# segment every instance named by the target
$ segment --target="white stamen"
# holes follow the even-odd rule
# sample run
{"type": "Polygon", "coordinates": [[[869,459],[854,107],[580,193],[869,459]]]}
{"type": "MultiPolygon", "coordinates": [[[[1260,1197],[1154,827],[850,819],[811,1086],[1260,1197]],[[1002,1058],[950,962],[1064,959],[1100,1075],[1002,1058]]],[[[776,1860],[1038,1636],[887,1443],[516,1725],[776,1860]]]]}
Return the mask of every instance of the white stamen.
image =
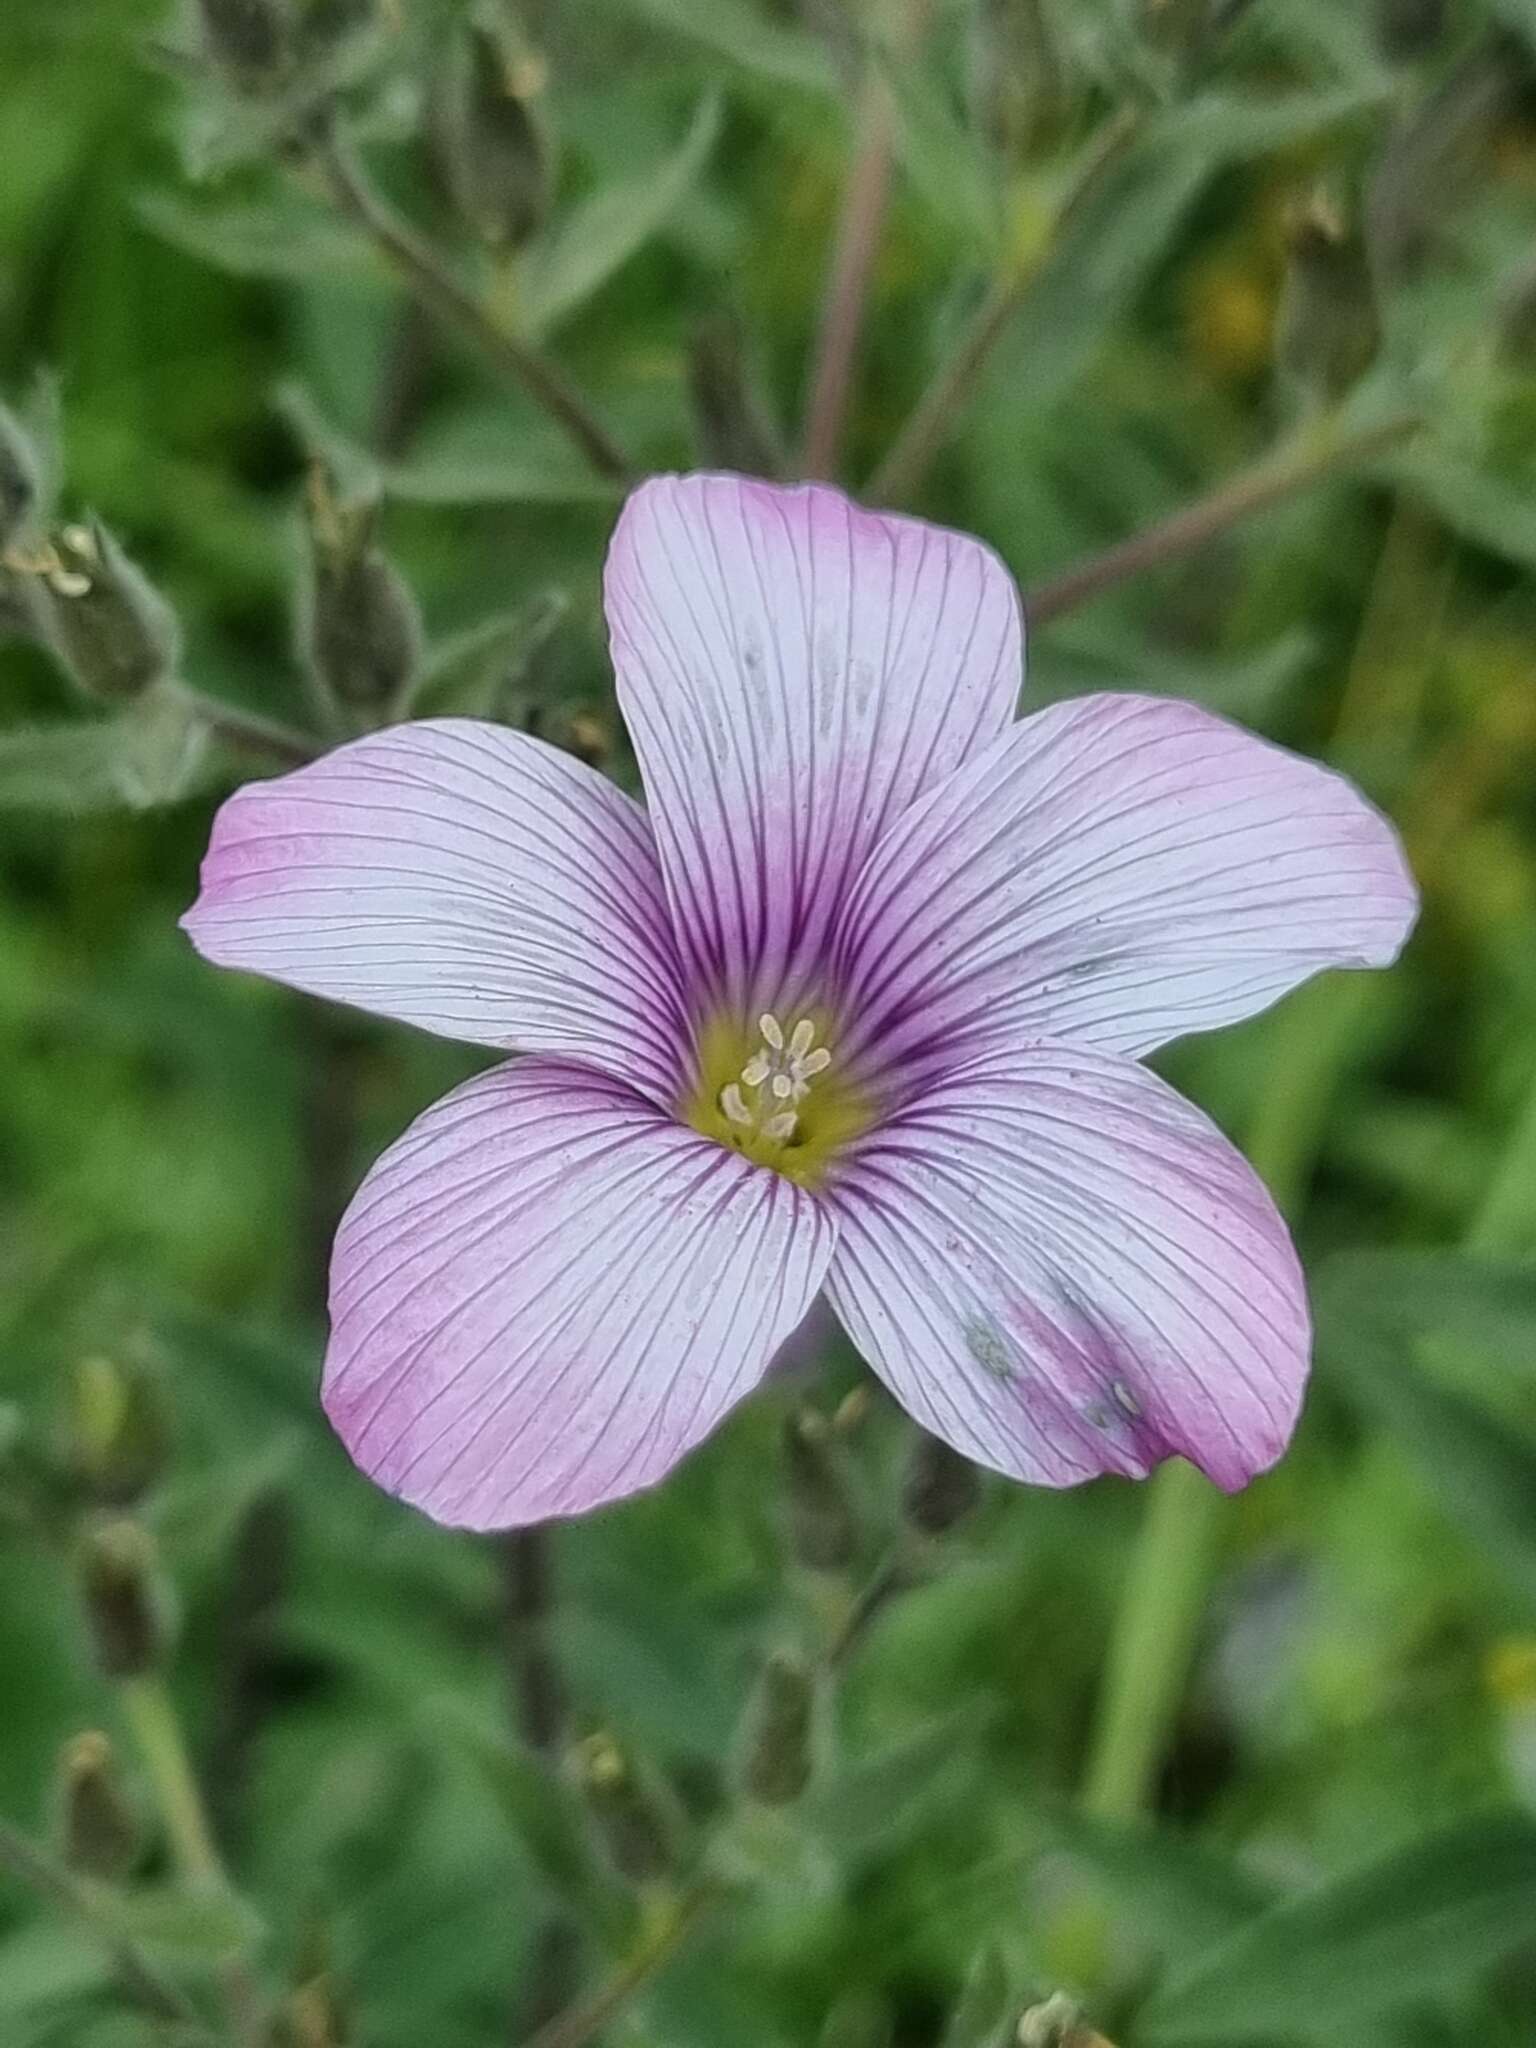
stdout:
{"type": "Polygon", "coordinates": [[[780,1101],[787,1101],[793,1093],[794,1081],[790,1074],[781,1072],[773,1075],[770,1086],[773,1097],[780,1101]]]}
{"type": "Polygon", "coordinates": [[[763,1136],[774,1141],[782,1141],[793,1137],[798,1119],[792,1109],[772,1115],[762,1126],[763,1136]]]}
{"type": "Polygon", "coordinates": [[[831,1063],[831,1053],[825,1046],[808,1053],[796,1063],[794,1070],[798,1079],[807,1080],[824,1071],[831,1063]]]}
{"type": "Polygon", "coordinates": [[[800,1061],[808,1054],[814,1042],[815,1034],[814,1026],[811,1020],[802,1018],[795,1026],[789,1042],[788,1050],[792,1061],[800,1061]]]}
{"type": "Polygon", "coordinates": [[[754,1118],[744,1098],[739,1084],[732,1082],[722,1092],[720,1098],[721,1109],[733,1123],[750,1128],[754,1122],[754,1118]]]}
{"type": "Polygon", "coordinates": [[[771,1070],[771,1063],[767,1054],[759,1052],[750,1059],[742,1070],[741,1079],[744,1084],[750,1087],[759,1087],[768,1077],[771,1070]]]}
{"type": "Polygon", "coordinates": [[[758,1019],[760,1034],[774,1052],[783,1051],[785,1041],[782,1029],[776,1017],[770,1013],[763,1013],[758,1019]]]}

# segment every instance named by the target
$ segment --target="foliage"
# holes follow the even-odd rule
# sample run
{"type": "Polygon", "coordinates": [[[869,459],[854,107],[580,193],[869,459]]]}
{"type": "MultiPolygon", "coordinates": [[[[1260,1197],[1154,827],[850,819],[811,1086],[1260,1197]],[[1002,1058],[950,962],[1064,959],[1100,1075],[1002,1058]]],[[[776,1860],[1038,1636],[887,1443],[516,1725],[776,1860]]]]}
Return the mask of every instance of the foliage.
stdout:
{"type": "Polygon", "coordinates": [[[0,2023],[5,2048],[127,2048],[226,2040],[252,1986],[284,2044],[493,2048],[632,1968],[604,2039],[692,2048],[861,2041],[999,2048],[1025,2007],[1065,1988],[1122,2048],[1214,2041],[1515,2048],[1536,1993],[1536,1112],[1536,732],[1530,575],[1536,563],[1536,12],[1524,1],[951,0],[880,12],[828,0],[377,0],[80,0],[0,22],[0,551],[0,2023]],[[855,488],[883,469],[916,509],[986,535],[1030,589],[1275,460],[1289,479],[1249,521],[1217,508],[1198,553],[1171,547],[1042,616],[1030,652],[1036,702],[1125,682],[1197,698],[1352,772],[1398,820],[1427,901],[1405,965],[1374,985],[1322,983],[1239,1031],[1174,1049],[1167,1070],[1248,1146],[1292,1213],[1315,1286],[1319,1369],[1298,1446],[1221,1521],[1216,1579],[1150,1815],[1117,1821],[1077,1805],[1113,1615],[1144,1497],[1112,1480],[1065,1497],[986,1484],[975,1512],[935,1534],[902,1518],[911,1433],[843,1357],[754,1401],[663,1490],[532,1543],[451,1537],[370,1492],[329,1439],[314,1399],[329,1231],[363,1167],[473,1056],[201,967],[175,933],[218,792],[380,717],[449,707],[520,722],[628,779],[597,611],[597,571],[623,475],[793,445],[808,408],[829,245],[872,95],[884,107],[894,172],[838,461],[855,488]],[[67,1745],[105,1728],[133,1859],[126,1875],[68,1868],[67,1745]],[[807,1402],[852,1528],[835,1561],[798,1556],[785,1424],[807,1402]],[[139,1570],[148,1675],[98,1669],[103,1615],[82,1599],[86,1540],[139,1570]],[[444,53],[464,31],[499,39],[513,109],[443,92],[444,53]],[[764,1670],[796,1673],[793,1758],[761,1756],[764,1670]],[[185,1739],[224,1868],[201,1862],[175,1772],[185,1739]],[[368,573],[321,576],[324,503],[368,573]],[[951,380],[935,431],[911,461],[913,411],[951,380]],[[100,569],[111,631],[66,611],[100,569]],[[445,160],[507,181],[468,209],[445,160]]]}

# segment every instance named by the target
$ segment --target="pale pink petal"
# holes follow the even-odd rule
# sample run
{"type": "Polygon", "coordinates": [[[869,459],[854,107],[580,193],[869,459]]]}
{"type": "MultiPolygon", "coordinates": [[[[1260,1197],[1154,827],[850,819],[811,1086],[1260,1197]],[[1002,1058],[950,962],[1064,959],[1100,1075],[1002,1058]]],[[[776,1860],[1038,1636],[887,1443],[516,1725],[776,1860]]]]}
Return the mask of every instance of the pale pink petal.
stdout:
{"type": "Polygon", "coordinates": [[[1416,892],[1393,828],[1341,777],[1186,703],[1108,694],[1067,703],[1033,715],[894,826],[861,873],[837,941],[856,1048],[890,1059],[942,1046],[945,1060],[1041,1035],[1140,1055],[1183,1033],[1226,1024],[1259,1010],[1324,966],[1382,967],[1394,958],[1415,918],[1416,892]]]}
{"type": "Polygon", "coordinates": [[[1016,590],[1000,561],[978,541],[915,521],[863,512],[831,488],[788,488],[708,475],[651,480],[628,500],[614,537],[606,574],[606,603],[621,705],[639,758],[681,941],[706,988],[770,1007],[804,992],[843,893],[882,832],[921,794],[999,736],[1013,712],[1023,673],[1016,590]]]}
{"type": "Polygon", "coordinates": [[[428,1111],[372,1170],[343,1219],[335,1249],[324,1405],[355,1461],[382,1486],[446,1523],[482,1528],[518,1526],[587,1509],[655,1483],[756,1384],[817,1295],[836,1230],[813,1196],[673,1121],[607,1075],[538,1057],[483,1073],[428,1111]]]}
{"type": "Polygon", "coordinates": [[[1107,1471],[1141,1477],[1160,1459],[1179,1452],[1232,1490],[1279,1456],[1294,1425],[1307,1371],[1310,1332],[1302,1279],[1284,1224],[1251,1168],[1204,1116],[1147,1070],[1117,1056],[1044,1042],[958,1070],[856,1147],[827,1197],[840,1225],[827,1294],[854,1341],[914,1418],[967,1456],[1020,1480],[1064,1486],[1107,1471]]]}
{"type": "Polygon", "coordinates": [[[467,719],[411,723],[355,741],[292,773],[244,787],[221,808],[204,864],[201,895],[182,923],[206,958],[468,1042],[588,1059],[666,1103],[678,1091],[687,1040],[679,971],[650,831],[642,810],[590,767],[526,735],[467,719]]]}

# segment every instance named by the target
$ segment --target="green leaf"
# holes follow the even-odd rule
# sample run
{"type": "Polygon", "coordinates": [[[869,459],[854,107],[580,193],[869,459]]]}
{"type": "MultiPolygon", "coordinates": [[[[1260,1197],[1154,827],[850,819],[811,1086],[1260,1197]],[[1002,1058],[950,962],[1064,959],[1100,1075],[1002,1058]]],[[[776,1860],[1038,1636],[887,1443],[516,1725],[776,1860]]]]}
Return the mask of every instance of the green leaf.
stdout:
{"type": "Polygon", "coordinates": [[[941,2040],[941,2048],[1000,2048],[1008,2022],[1014,2013],[1015,2001],[1010,1977],[999,1948],[988,1942],[974,1959],[941,2040]]]}
{"type": "Polygon", "coordinates": [[[1107,1822],[1068,1810],[1048,1814],[1044,1820],[1059,1846],[1091,1873],[1140,1935],[1161,1954],[1178,1957],[1222,1940],[1273,1903],[1274,1889],[1219,1851],[1162,1827],[1107,1822]]]}
{"type": "Polygon", "coordinates": [[[285,196],[260,203],[191,201],[171,191],[140,194],[135,209],[145,225],[167,242],[219,268],[241,276],[277,278],[334,277],[349,270],[371,275],[375,261],[360,234],[325,212],[285,196]]]}
{"type": "Polygon", "coordinates": [[[207,729],[173,693],[156,691],[108,719],[0,730],[0,807],[77,814],[146,809],[178,801],[203,785],[209,762],[207,729]]]}
{"type": "Polygon", "coordinates": [[[1536,1447],[1512,1433],[1508,1425],[1461,1394],[1434,1384],[1399,1344],[1359,1328],[1347,1338],[1330,1333],[1319,1340],[1330,1365],[1341,1369],[1349,1392],[1407,1450],[1448,1516],[1484,1551],[1519,1597],[1536,1613],[1536,1447]]]}
{"type": "Polygon", "coordinates": [[[261,1941],[262,1922],[253,1907],[230,1889],[203,1893],[171,1888],[112,1892],[98,1887],[97,1896],[102,1917],[134,1944],[194,1963],[216,1966],[247,1954],[261,1941]]]}
{"type": "Polygon", "coordinates": [[[532,1750],[485,1726],[454,1702],[445,1702],[430,1716],[434,1734],[455,1740],[480,1768],[489,1794],[529,1856],[558,1894],[579,1901],[591,1897],[596,1877],[581,1806],[568,1788],[532,1750]]]}
{"type": "Polygon", "coordinates": [[[840,1764],[824,1787],[813,1788],[798,1808],[806,1826],[842,1858],[853,1861],[884,1848],[917,1823],[953,1791],[952,1773],[958,1761],[975,1756],[976,1715],[968,1711],[942,1716],[870,1756],[840,1764]]]}
{"type": "Polygon", "coordinates": [[[668,159],[618,185],[607,187],[579,204],[527,253],[522,279],[521,322],[528,334],[543,336],[586,302],[658,231],[698,177],[719,133],[720,99],[712,95],[702,102],[682,142],[668,159]]]}
{"type": "Polygon", "coordinates": [[[1383,464],[1383,468],[1398,484],[1422,496],[1455,532],[1496,556],[1528,568],[1536,566],[1536,494],[1529,483],[1512,483],[1442,444],[1424,444],[1407,449],[1383,464]]]}
{"type": "Polygon", "coordinates": [[[837,80],[826,54],[810,36],[763,19],[746,0],[649,0],[606,0],[607,5],[705,49],[713,56],[777,86],[791,86],[824,94],[835,91],[837,80]]]}
{"type": "Polygon", "coordinates": [[[1447,1250],[1443,1252],[1350,1252],[1331,1259],[1318,1277],[1317,1291],[1328,1332],[1345,1335],[1362,1325],[1374,1332],[1389,1330],[1405,1336],[1433,1335],[1513,1357],[1536,1357],[1536,1266],[1447,1250]]]}
{"type": "Polygon", "coordinates": [[[1002,200],[993,165],[973,133],[964,127],[931,70],[890,56],[884,67],[896,109],[899,157],[915,191],[939,224],[960,237],[973,253],[990,258],[998,252],[1002,237],[1002,200]]]}
{"type": "Polygon", "coordinates": [[[610,503],[619,495],[617,486],[573,466],[564,448],[546,454],[543,433],[523,433],[500,412],[433,445],[429,440],[415,456],[399,462],[381,463],[363,446],[327,418],[309,390],[291,380],[274,393],[274,402],[304,446],[334,473],[345,494],[367,497],[379,494],[400,502],[438,505],[610,503]]]}
{"type": "Polygon", "coordinates": [[[1157,1992],[1141,2018],[1150,2041],[1221,2042],[1299,2032],[1335,2042],[1347,2039],[1349,2028],[1416,1998],[1465,1986],[1483,1970],[1531,1938],[1536,1890],[1536,1820],[1500,1813],[1458,1824],[1276,1906],[1201,1957],[1157,1992]]]}

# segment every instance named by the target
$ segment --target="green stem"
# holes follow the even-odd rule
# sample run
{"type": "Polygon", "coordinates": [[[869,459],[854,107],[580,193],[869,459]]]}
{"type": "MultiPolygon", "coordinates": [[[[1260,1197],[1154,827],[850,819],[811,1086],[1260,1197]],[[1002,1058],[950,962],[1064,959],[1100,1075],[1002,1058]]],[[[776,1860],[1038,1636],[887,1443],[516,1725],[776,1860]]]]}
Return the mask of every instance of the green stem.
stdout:
{"type": "Polygon", "coordinates": [[[1108,550],[1086,559],[1026,595],[1025,615],[1037,625],[1072,611],[1132,577],[1194,553],[1232,527],[1341,470],[1359,466],[1411,436],[1421,424],[1418,415],[1404,412],[1347,433],[1327,424],[1307,432],[1210,493],[1108,550]]]}
{"type": "Polygon", "coordinates": [[[212,733],[239,751],[275,761],[286,767],[300,766],[316,758],[323,749],[321,742],[296,729],[226,703],[188,685],[178,685],[179,694],[212,733]]]}
{"type": "Polygon", "coordinates": [[[1494,1175],[1468,1225],[1464,1240],[1467,1251],[1487,1257],[1513,1254],[1529,1250],[1536,1217],[1536,1080],[1532,1084],[1509,1144],[1494,1175]]]}
{"type": "Polygon", "coordinates": [[[720,1887],[712,1881],[700,1880],[668,1904],[609,1978],[594,1994],[567,2009],[529,2039],[524,2048],[585,2048],[628,2003],[672,1959],[701,1920],[714,1910],[724,1896],[720,1887]]]}
{"type": "Polygon", "coordinates": [[[122,1680],[118,1697],[153,1789],[176,1865],[190,1886],[206,1891],[225,1889],[227,1881],[192,1770],[181,1724],[163,1679],[154,1672],[122,1680]]]}
{"type": "Polygon", "coordinates": [[[315,159],[336,208],[365,232],[428,316],[469,342],[497,374],[528,393],[562,429],[597,475],[619,483],[632,475],[629,460],[560,371],[535,348],[500,324],[470,290],[438,262],[438,257],[372,186],[347,142],[332,121],[315,140],[315,159]]]}
{"type": "Polygon", "coordinates": [[[200,2016],[176,1987],[160,1975],[133,1944],[111,1923],[90,1887],[9,1824],[0,1821],[0,1864],[40,1895],[85,1926],[110,1957],[124,1987],[147,2013],[165,2022],[196,2026],[200,2016]]]}
{"type": "MultiPolygon", "coordinates": [[[[135,1741],[163,1823],[175,1865],[190,1888],[208,1895],[228,1891],[229,1880],[214,1840],[205,1805],[192,1768],[181,1720],[162,1675],[152,1671],[118,1681],[119,1704],[135,1741]]],[[[258,1987],[242,1962],[230,1961],[219,1973],[234,2039],[237,2044],[253,2043],[262,2037],[263,2003],[258,1987]]]]}

